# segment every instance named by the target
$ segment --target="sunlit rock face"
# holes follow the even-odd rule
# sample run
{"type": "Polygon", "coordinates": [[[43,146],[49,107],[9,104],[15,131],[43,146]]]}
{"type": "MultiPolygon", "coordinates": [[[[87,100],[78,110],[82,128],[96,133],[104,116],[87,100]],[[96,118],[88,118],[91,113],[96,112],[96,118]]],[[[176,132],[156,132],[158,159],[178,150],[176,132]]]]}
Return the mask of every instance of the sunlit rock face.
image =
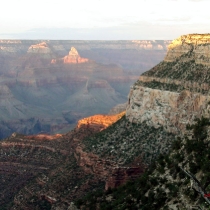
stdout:
{"type": "MultiPolygon", "coordinates": [[[[188,35],[184,35],[173,41],[172,42],[168,47],[168,52],[164,60],[169,62],[176,61],[176,59],[180,57],[185,54],[190,53],[190,52],[194,54],[194,59],[197,64],[210,65],[210,34],[190,34],[188,35]]],[[[184,59],[189,60],[192,58],[190,57],[184,59]]]]}
{"type": "Polygon", "coordinates": [[[187,124],[193,123],[194,119],[198,117],[204,116],[208,117],[210,109],[209,100],[210,102],[210,89],[209,85],[210,79],[210,34],[191,34],[182,36],[175,40],[169,45],[167,54],[164,60],[150,70],[142,74],[137,82],[132,87],[130,90],[126,114],[127,118],[134,123],[146,123],[151,126],[158,127],[162,127],[169,132],[176,133],[184,132],[187,124]]]}
{"type": "Polygon", "coordinates": [[[106,128],[114,123],[122,117],[125,113],[126,112],[121,112],[121,113],[114,115],[95,115],[90,117],[84,118],[78,121],[77,128],[78,129],[82,128],[80,127],[90,128],[94,130],[98,130],[100,131],[106,128]]]}
{"type": "Polygon", "coordinates": [[[89,61],[87,58],[84,58],[80,57],[80,56],[77,50],[73,47],[71,47],[71,50],[70,50],[68,55],[60,59],[52,59],[51,63],[53,64],[54,63],[68,63],[66,64],[70,63],[74,64],[81,63],[85,63],[89,61]]]}

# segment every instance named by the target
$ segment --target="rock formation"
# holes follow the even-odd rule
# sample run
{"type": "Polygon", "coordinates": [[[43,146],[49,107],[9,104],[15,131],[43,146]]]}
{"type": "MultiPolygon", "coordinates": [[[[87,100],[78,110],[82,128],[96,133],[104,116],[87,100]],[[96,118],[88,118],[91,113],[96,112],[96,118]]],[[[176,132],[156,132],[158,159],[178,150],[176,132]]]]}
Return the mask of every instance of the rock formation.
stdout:
{"type": "Polygon", "coordinates": [[[41,42],[41,43],[33,45],[32,45],[29,47],[27,52],[30,53],[38,53],[47,54],[51,53],[51,51],[46,42],[41,42]]]}
{"type": "Polygon", "coordinates": [[[186,125],[192,123],[195,118],[203,116],[208,116],[210,107],[209,105],[210,97],[209,81],[210,81],[209,53],[210,45],[210,34],[191,34],[189,35],[185,35],[175,40],[169,45],[167,54],[164,60],[152,69],[142,74],[137,82],[132,87],[129,94],[129,98],[126,113],[127,118],[132,122],[139,123],[145,123],[151,126],[158,127],[163,126],[166,131],[175,133],[184,132],[186,125]]]}
{"type": "Polygon", "coordinates": [[[151,126],[158,127],[163,126],[169,132],[177,133],[184,130],[187,124],[191,124],[195,118],[203,115],[208,114],[209,107],[208,102],[210,101],[210,97],[197,93],[193,93],[187,90],[180,93],[168,91],[165,91],[138,86],[131,90],[129,97],[129,102],[126,114],[130,121],[137,123],[146,123],[151,126]]]}
{"type": "Polygon", "coordinates": [[[70,50],[68,55],[60,59],[53,59],[51,62],[52,64],[57,63],[72,64],[85,63],[89,61],[89,59],[80,57],[80,56],[77,50],[73,47],[71,47],[71,50],[70,50]]]}
{"type": "MultiPolygon", "coordinates": [[[[194,59],[196,64],[202,64],[208,66],[210,65],[210,53],[209,55],[210,50],[209,46],[210,42],[210,34],[190,34],[188,35],[184,35],[172,41],[172,42],[168,47],[168,52],[164,60],[164,61],[171,62],[176,61],[176,59],[181,57],[182,56],[191,53],[189,52],[193,53],[194,59]]],[[[185,58],[187,62],[187,60],[191,60],[193,58],[187,57],[189,58],[185,58]]]]}
{"type": "Polygon", "coordinates": [[[108,116],[106,115],[96,115],[86,118],[84,118],[78,121],[77,128],[78,129],[80,129],[82,127],[90,128],[95,130],[100,131],[106,128],[114,123],[122,117],[125,113],[126,112],[120,112],[122,113],[118,113],[115,115],[108,116]]]}

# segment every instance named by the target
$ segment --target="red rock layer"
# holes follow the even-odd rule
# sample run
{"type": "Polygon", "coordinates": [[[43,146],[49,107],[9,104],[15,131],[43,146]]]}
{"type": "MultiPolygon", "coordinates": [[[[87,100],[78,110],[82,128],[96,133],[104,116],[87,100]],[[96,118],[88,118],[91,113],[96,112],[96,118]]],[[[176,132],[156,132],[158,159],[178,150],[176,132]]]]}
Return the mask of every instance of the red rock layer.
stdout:
{"type": "Polygon", "coordinates": [[[82,119],[78,121],[77,129],[80,129],[82,127],[87,128],[87,129],[91,127],[91,129],[92,129],[100,131],[106,128],[114,123],[122,117],[125,113],[126,112],[121,112],[120,114],[107,116],[108,115],[96,115],[86,118],[82,119]]]}

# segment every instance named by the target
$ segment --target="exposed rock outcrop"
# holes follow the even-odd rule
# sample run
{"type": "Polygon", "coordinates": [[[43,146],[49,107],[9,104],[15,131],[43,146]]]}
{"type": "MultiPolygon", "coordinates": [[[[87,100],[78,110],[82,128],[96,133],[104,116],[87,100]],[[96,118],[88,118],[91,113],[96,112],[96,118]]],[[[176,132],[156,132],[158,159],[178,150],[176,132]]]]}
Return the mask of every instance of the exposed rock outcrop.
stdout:
{"type": "Polygon", "coordinates": [[[99,157],[99,156],[89,152],[84,152],[82,146],[78,145],[76,149],[74,154],[76,159],[79,166],[81,166],[85,173],[93,174],[97,176],[106,183],[105,186],[105,190],[107,190],[110,188],[115,188],[124,184],[129,180],[136,179],[139,175],[143,173],[145,169],[143,165],[140,165],[135,167],[129,166],[127,167],[119,166],[117,160],[116,162],[104,159],[99,157]]]}
{"type": "MultiPolygon", "coordinates": [[[[197,64],[210,65],[210,34],[190,34],[188,35],[184,35],[172,41],[172,42],[168,47],[168,52],[164,60],[164,61],[171,62],[176,61],[176,59],[181,57],[181,56],[190,52],[193,52],[195,61],[197,64]]],[[[185,60],[189,60],[192,58],[190,57],[185,60]]]]}
{"type": "Polygon", "coordinates": [[[94,130],[100,131],[106,128],[114,123],[122,117],[125,113],[126,112],[122,112],[119,114],[109,116],[105,115],[95,115],[90,117],[84,118],[78,121],[77,128],[78,129],[82,128],[80,127],[90,128],[94,130]]]}
{"type": "Polygon", "coordinates": [[[209,105],[210,95],[209,83],[210,79],[209,75],[210,71],[209,65],[210,65],[209,55],[210,43],[210,34],[192,34],[190,35],[185,35],[175,40],[169,45],[167,54],[163,62],[160,63],[149,71],[144,73],[132,87],[129,94],[129,100],[126,112],[126,116],[131,122],[140,123],[144,122],[151,126],[158,127],[163,126],[166,131],[175,133],[184,132],[187,124],[191,124],[195,118],[198,118],[202,116],[208,116],[210,107],[209,105]]]}
{"type": "Polygon", "coordinates": [[[197,93],[193,93],[189,91],[183,91],[180,93],[168,91],[165,91],[138,86],[131,89],[129,97],[129,103],[127,107],[126,115],[129,120],[135,123],[146,123],[151,126],[158,127],[162,126],[169,132],[177,133],[180,131],[184,131],[187,124],[190,124],[197,117],[207,114],[210,107],[208,103],[210,100],[210,96],[205,96],[201,94],[197,93]]]}

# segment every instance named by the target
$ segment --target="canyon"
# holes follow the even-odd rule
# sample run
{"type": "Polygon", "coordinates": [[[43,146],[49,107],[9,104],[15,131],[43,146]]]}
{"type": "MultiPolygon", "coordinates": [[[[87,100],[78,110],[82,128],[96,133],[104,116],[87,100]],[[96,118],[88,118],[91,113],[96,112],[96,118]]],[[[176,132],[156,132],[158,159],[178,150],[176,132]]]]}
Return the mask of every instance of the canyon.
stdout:
{"type": "MultiPolygon", "coordinates": [[[[210,73],[209,62],[210,34],[190,34],[184,35],[175,40],[168,46],[168,50],[164,60],[149,70],[143,73],[140,77],[131,87],[126,108],[125,116],[102,132],[83,140],[83,151],[94,154],[111,161],[115,160],[122,168],[128,165],[143,169],[142,173],[138,174],[135,181],[131,181],[118,188],[114,188],[121,181],[119,180],[107,185],[116,189],[112,190],[108,189],[104,192],[99,194],[100,191],[93,192],[86,197],[80,198],[76,204],[78,209],[176,209],[209,209],[209,199],[207,195],[210,189],[209,181],[209,144],[210,126],[209,77],[210,73]]],[[[113,180],[120,174],[129,174],[119,170],[109,177],[109,180],[113,180]]]]}
{"type": "Polygon", "coordinates": [[[26,134],[33,134],[46,133],[51,134],[60,133],[64,133],[73,128],[78,120],[96,114],[107,114],[112,107],[126,102],[130,86],[138,79],[138,75],[142,72],[156,64],[165,56],[167,46],[170,41],[68,41],[43,40],[0,40],[0,113],[1,117],[0,124],[0,139],[8,137],[14,132],[26,134]]]}
{"type": "MultiPolygon", "coordinates": [[[[210,73],[209,64],[209,58],[210,34],[190,34],[181,36],[170,44],[164,59],[148,71],[144,72],[131,86],[127,101],[119,100],[114,104],[108,115],[100,114],[80,119],[74,129],[64,134],[58,134],[52,135],[40,133],[39,135],[25,135],[14,133],[9,137],[0,142],[1,168],[0,174],[2,178],[1,205],[6,209],[58,209],[62,210],[73,209],[119,209],[123,206],[128,209],[190,209],[193,204],[205,206],[199,196],[190,187],[190,180],[186,179],[185,174],[191,174],[204,182],[208,190],[209,166],[209,151],[210,118],[209,77],[210,73]]],[[[70,115],[80,108],[84,109],[88,102],[91,107],[101,96],[104,100],[101,104],[107,107],[107,100],[102,93],[106,90],[109,98],[114,98],[122,92],[127,81],[132,82],[132,76],[136,76],[134,68],[128,69],[125,60],[121,64],[122,68],[118,65],[104,62],[102,66],[84,53],[87,47],[80,53],[77,47],[71,49],[68,55],[60,52],[56,59],[52,57],[53,53],[47,49],[47,45],[42,42],[40,51],[47,54],[38,65],[48,61],[49,71],[54,71],[67,87],[69,83],[68,72],[75,76],[75,71],[79,72],[83,77],[73,78],[75,89],[81,88],[76,83],[82,80],[84,85],[79,96],[75,94],[71,99],[77,99],[71,113],[65,109],[64,116],[70,120],[70,115]],[[84,96],[85,106],[80,97],[84,96]],[[95,91],[100,95],[96,99],[95,91]],[[97,74],[92,76],[94,70],[97,74]],[[98,93],[99,89],[104,90],[98,93]]],[[[34,87],[41,88],[46,85],[54,85],[53,79],[41,81],[38,75],[34,81],[26,82],[30,75],[36,76],[37,69],[28,71],[33,63],[26,63],[26,70],[20,71],[21,78],[17,78],[18,83],[27,88],[34,87]]],[[[148,51],[152,49],[163,50],[163,46],[159,44],[151,45],[151,41],[135,41],[128,43],[119,41],[125,48],[133,46],[136,50],[140,48],[148,51]]],[[[6,87],[2,88],[2,95],[12,95],[11,89],[6,87]]],[[[113,52],[120,46],[111,42],[113,52]]],[[[41,122],[34,119],[37,127],[41,126],[41,122]]],[[[44,72],[41,79],[49,79],[44,72]]],[[[78,47],[81,41],[77,41],[78,47]]],[[[101,42],[104,48],[105,43],[101,42]]]]}
{"type": "MultiPolygon", "coordinates": [[[[100,188],[105,185],[112,188],[124,183],[130,179],[135,178],[144,171],[143,166],[118,166],[118,162],[112,162],[92,153],[83,151],[82,139],[104,129],[123,116],[105,116],[99,115],[79,121],[76,128],[66,134],[49,135],[45,133],[66,132],[72,128],[78,119],[97,113],[107,113],[114,106],[125,102],[130,85],[137,79],[140,71],[144,71],[148,66],[158,62],[165,54],[168,41],[142,41],[138,42],[126,41],[101,41],[97,42],[85,41],[49,41],[43,40],[35,41],[1,40],[0,55],[0,111],[1,117],[0,130],[1,138],[9,137],[1,142],[0,148],[1,152],[1,193],[0,204],[1,208],[17,208],[21,209],[34,207],[42,209],[48,206],[63,208],[71,207],[71,201],[96,187],[100,188]],[[18,133],[29,134],[39,134],[26,136],[18,133]],[[145,62],[146,58],[150,60],[149,64],[145,62]]],[[[114,113],[125,110],[125,105],[115,109],[114,113]]]]}

